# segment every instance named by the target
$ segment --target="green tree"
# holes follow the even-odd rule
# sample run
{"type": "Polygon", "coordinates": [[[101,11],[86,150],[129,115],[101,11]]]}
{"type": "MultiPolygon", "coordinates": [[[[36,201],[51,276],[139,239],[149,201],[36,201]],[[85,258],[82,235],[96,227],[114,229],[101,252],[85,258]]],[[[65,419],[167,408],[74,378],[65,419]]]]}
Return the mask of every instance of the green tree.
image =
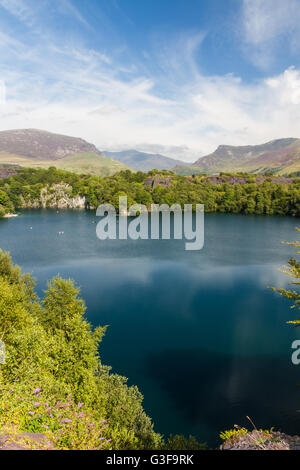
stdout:
{"type": "Polygon", "coordinates": [[[68,393],[72,392],[73,397],[78,401],[82,400],[94,402],[94,397],[97,393],[96,388],[95,376],[98,368],[98,364],[99,360],[98,351],[99,344],[105,332],[105,328],[99,327],[93,331],[90,325],[84,318],[86,308],[83,300],[79,298],[80,289],[75,287],[73,281],[69,280],[64,280],[59,277],[55,277],[48,285],[43,303],[44,307],[42,319],[42,324],[49,335],[51,339],[51,346],[48,353],[53,360],[54,367],[52,373],[57,380],[68,393]]]}
{"type": "MultiPolygon", "coordinates": [[[[293,289],[289,289],[279,288],[281,289],[272,288],[272,290],[278,293],[284,297],[292,301],[293,302],[292,309],[300,309],[300,263],[296,259],[292,258],[289,261],[287,266],[283,266],[281,270],[284,274],[288,275],[292,280],[291,285],[295,286],[293,289]]],[[[300,249],[300,241],[295,242],[285,242],[286,246],[287,245],[293,246],[300,249]]],[[[300,318],[297,319],[286,322],[295,326],[300,326],[300,318]]],[[[300,232],[300,228],[297,228],[297,231],[300,232]]],[[[300,254],[299,250],[296,254],[300,254]]]]}
{"type": "Polygon", "coordinates": [[[207,448],[206,444],[199,443],[193,436],[189,436],[189,438],[185,438],[184,436],[180,435],[171,435],[167,442],[166,443],[163,447],[164,450],[206,450],[207,448]]]}

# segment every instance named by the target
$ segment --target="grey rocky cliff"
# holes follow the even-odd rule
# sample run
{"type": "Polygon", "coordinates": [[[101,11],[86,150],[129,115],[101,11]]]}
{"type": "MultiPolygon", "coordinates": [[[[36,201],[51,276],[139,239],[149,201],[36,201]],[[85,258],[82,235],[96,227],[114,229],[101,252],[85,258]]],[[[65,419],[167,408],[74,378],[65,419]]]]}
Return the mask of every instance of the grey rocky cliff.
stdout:
{"type": "Polygon", "coordinates": [[[300,450],[300,436],[290,436],[280,432],[270,432],[254,430],[243,435],[238,435],[227,440],[220,446],[220,450],[258,450],[262,451],[267,450],[300,450]]]}
{"type": "Polygon", "coordinates": [[[172,177],[164,177],[157,175],[153,177],[147,177],[144,184],[145,187],[150,187],[153,189],[154,189],[159,186],[166,187],[170,187],[172,183],[173,179],[172,177]]]}
{"type": "Polygon", "coordinates": [[[87,206],[87,201],[84,196],[76,195],[72,195],[72,187],[67,184],[56,184],[42,188],[39,199],[26,199],[20,194],[21,204],[21,208],[30,208],[35,209],[39,208],[68,209],[85,209],[87,206]]]}

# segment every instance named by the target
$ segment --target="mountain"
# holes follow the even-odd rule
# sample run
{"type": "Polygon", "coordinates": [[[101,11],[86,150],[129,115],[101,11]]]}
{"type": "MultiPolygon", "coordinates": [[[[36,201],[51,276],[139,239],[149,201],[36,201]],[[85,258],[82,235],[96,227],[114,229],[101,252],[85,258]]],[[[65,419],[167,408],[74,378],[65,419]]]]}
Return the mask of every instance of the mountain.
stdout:
{"type": "Polygon", "coordinates": [[[135,150],[124,150],[126,151],[114,152],[104,151],[104,154],[113,158],[127,165],[136,171],[140,171],[147,172],[153,169],[164,170],[162,169],[168,170],[172,169],[177,165],[188,165],[180,160],[176,160],[159,154],[153,154],[142,152],[135,150]]]}
{"type": "Polygon", "coordinates": [[[236,146],[222,145],[218,147],[216,151],[211,154],[198,159],[192,166],[188,167],[184,166],[176,167],[175,171],[179,174],[205,173],[234,172],[242,171],[244,172],[263,173],[267,171],[271,171],[275,174],[289,174],[300,170],[300,139],[292,138],[285,138],[271,141],[262,145],[244,146],[236,146]]]}
{"type": "Polygon", "coordinates": [[[282,175],[300,172],[300,139],[292,138],[279,139],[260,145],[237,146],[221,145],[212,153],[199,159],[191,165],[179,160],[172,159],[158,153],[154,154],[132,150],[126,150],[118,152],[101,152],[92,144],[82,139],[35,129],[19,129],[19,130],[0,131],[0,167],[14,166],[47,168],[53,166],[77,173],[85,173],[97,176],[110,176],[121,170],[130,169],[147,172],[155,168],[159,170],[172,170],[181,175],[189,175],[202,173],[213,174],[221,172],[249,172],[261,174],[267,172],[282,175]]]}
{"type": "Polygon", "coordinates": [[[95,146],[82,139],[48,132],[35,129],[22,129],[18,130],[0,131],[0,151],[35,159],[44,160],[56,160],[73,155],[83,153],[89,152],[100,155],[101,153],[95,146]]]}
{"type": "Polygon", "coordinates": [[[84,153],[71,156],[55,161],[55,166],[59,169],[70,171],[79,174],[88,174],[96,176],[111,176],[116,173],[123,170],[130,169],[130,168],[120,162],[114,160],[103,155],[104,154],[97,155],[93,153],[84,153]]]}
{"type": "Polygon", "coordinates": [[[19,130],[0,131],[0,166],[11,165],[18,165],[22,167],[36,167],[47,168],[52,166],[77,173],[86,173],[99,176],[109,176],[119,171],[129,169],[126,165],[107,157],[93,145],[82,139],[35,129],[23,129],[19,130]]]}

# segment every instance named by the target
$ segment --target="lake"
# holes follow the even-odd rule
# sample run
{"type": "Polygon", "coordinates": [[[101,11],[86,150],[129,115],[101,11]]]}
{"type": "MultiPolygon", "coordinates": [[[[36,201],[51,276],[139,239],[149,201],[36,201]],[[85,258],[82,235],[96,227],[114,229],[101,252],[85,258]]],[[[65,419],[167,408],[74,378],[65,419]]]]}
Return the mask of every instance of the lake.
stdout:
{"type": "Polygon", "coordinates": [[[289,309],[289,302],[270,291],[267,286],[286,287],[288,279],[277,269],[295,254],[296,249],[281,244],[282,240],[293,241],[298,237],[295,228],[300,221],[291,217],[205,214],[205,245],[202,251],[184,251],[184,241],[151,240],[147,241],[99,241],[96,236],[95,214],[89,211],[23,211],[22,217],[0,221],[0,247],[11,252],[14,262],[22,266],[23,272],[32,272],[37,279],[37,290],[41,296],[48,280],[58,273],[64,277],[74,279],[81,288],[87,307],[87,317],[93,325],[110,325],[100,347],[102,363],[111,365],[114,371],[127,377],[130,384],[136,384],[144,395],[144,407],[155,423],[155,430],[165,435],[181,433],[194,435],[201,441],[215,447],[219,442],[218,435],[220,431],[231,428],[236,424],[250,426],[245,416],[249,415],[257,427],[274,427],[288,433],[299,433],[300,415],[297,411],[300,407],[300,366],[291,364],[292,341],[300,338],[300,331],[284,324],[288,320],[294,318],[295,312],[289,309]]]}

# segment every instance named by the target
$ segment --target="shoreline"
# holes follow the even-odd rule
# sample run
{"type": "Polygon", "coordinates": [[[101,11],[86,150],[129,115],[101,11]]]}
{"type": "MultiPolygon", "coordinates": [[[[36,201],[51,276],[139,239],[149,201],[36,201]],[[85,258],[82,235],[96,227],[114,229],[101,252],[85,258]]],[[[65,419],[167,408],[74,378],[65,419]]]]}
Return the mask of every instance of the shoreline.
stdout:
{"type": "Polygon", "coordinates": [[[4,215],[3,218],[13,218],[18,217],[18,214],[9,214],[11,213],[4,215]]]}

